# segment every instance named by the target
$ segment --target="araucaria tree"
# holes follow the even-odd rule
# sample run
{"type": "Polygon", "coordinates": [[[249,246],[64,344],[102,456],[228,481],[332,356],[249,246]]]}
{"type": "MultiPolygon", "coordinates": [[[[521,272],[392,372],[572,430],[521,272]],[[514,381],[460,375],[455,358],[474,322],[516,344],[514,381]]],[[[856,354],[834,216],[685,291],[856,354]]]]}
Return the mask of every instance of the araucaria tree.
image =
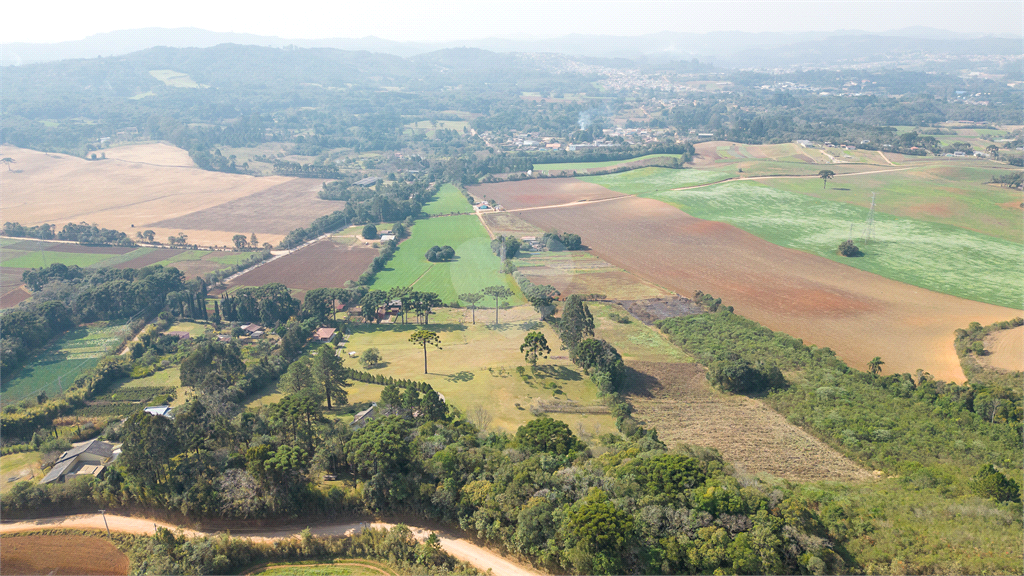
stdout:
{"type": "Polygon", "coordinates": [[[421,329],[414,332],[409,339],[410,342],[422,346],[424,354],[424,373],[427,374],[427,344],[431,345],[441,350],[440,341],[437,333],[424,329],[421,329]]]}
{"type": "Polygon", "coordinates": [[[347,394],[342,388],[349,385],[344,375],[343,362],[337,355],[334,347],[330,344],[324,344],[318,350],[314,361],[312,370],[314,379],[325,395],[328,410],[332,409],[332,394],[339,405],[347,404],[347,394]]]}
{"type": "Polygon", "coordinates": [[[527,334],[519,350],[525,353],[525,358],[532,366],[536,366],[539,357],[547,358],[551,351],[544,335],[538,331],[532,331],[527,334]]]}
{"type": "Polygon", "coordinates": [[[592,314],[586,304],[579,295],[573,294],[566,299],[561,317],[556,326],[565,349],[573,350],[584,338],[593,337],[595,325],[592,314]]]}
{"type": "Polygon", "coordinates": [[[487,295],[495,298],[495,324],[498,325],[498,318],[499,300],[502,299],[509,298],[514,293],[506,287],[502,286],[491,286],[483,289],[483,293],[487,295]]]}
{"type": "Polygon", "coordinates": [[[479,293],[465,293],[459,295],[458,298],[468,304],[472,311],[472,323],[475,324],[475,310],[479,301],[484,298],[484,295],[479,293]]]}
{"type": "Polygon", "coordinates": [[[831,170],[826,169],[819,171],[818,176],[823,180],[823,189],[827,187],[827,181],[835,176],[835,172],[831,170]]]}

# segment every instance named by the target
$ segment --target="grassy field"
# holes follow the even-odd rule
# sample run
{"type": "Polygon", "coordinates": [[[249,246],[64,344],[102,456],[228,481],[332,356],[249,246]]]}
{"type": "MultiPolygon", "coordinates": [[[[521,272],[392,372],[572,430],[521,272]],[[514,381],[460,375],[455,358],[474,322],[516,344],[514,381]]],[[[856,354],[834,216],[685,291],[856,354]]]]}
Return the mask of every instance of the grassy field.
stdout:
{"type": "Polygon", "coordinates": [[[188,74],[164,69],[166,70],[151,70],[150,75],[159,80],[168,86],[182,88],[198,88],[201,86],[192,79],[188,74]]]}
{"type": "Polygon", "coordinates": [[[378,562],[362,559],[345,559],[343,560],[336,560],[331,564],[303,564],[271,565],[254,573],[265,576],[378,576],[395,574],[392,570],[378,562]]]}
{"type": "Polygon", "coordinates": [[[547,172],[568,171],[574,170],[581,171],[618,166],[648,160],[659,158],[679,158],[679,155],[665,154],[652,154],[625,160],[618,160],[599,162],[580,162],[537,164],[534,165],[534,170],[547,172]]]}
{"type": "Polygon", "coordinates": [[[722,173],[695,169],[683,169],[679,170],[666,168],[648,167],[609,175],[582,177],[578,180],[597,184],[618,192],[641,195],[683,187],[705,184],[720,181],[731,176],[722,173]]]}
{"type": "Polygon", "coordinates": [[[454,130],[459,133],[462,133],[464,129],[468,129],[470,123],[466,121],[452,121],[448,120],[432,122],[426,120],[404,125],[404,129],[407,134],[414,134],[420,132],[424,133],[429,138],[434,138],[436,134],[437,130],[443,129],[454,130]]]}
{"type": "MultiPolygon", "coordinates": [[[[445,184],[437,193],[436,199],[430,202],[423,208],[423,212],[433,215],[456,213],[473,213],[473,208],[465,198],[460,190],[455,186],[451,184],[445,184]]],[[[377,229],[383,229],[381,226],[377,229]]]]}
{"type": "Polygon", "coordinates": [[[34,251],[6,250],[0,266],[11,268],[34,268],[45,267],[59,262],[68,266],[75,265],[82,267],[98,265],[118,255],[107,254],[71,253],[44,250],[34,251]]]}
{"type": "MultiPolygon", "coordinates": [[[[603,405],[592,382],[568,361],[568,352],[559,350],[559,340],[549,325],[538,322],[539,316],[531,307],[522,306],[500,311],[498,325],[494,326],[494,310],[477,310],[476,325],[470,323],[471,311],[463,309],[444,310],[431,319],[430,329],[440,334],[442,350],[428,349],[428,374],[423,374],[423,349],[408,342],[409,335],[421,326],[412,324],[404,325],[356,326],[344,351],[358,354],[370,347],[378,347],[386,365],[370,371],[395,377],[425,381],[445,397],[448,403],[469,415],[482,408],[492,418],[489,427],[514,432],[518,427],[533,418],[530,407],[540,401],[571,400],[582,406],[603,405]],[[550,358],[539,360],[537,374],[532,374],[519,348],[528,331],[542,331],[553,351],[550,358]],[[518,365],[526,368],[525,378],[516,373],[518,365]]],[[[580,424],[586,436],[615,431],[614,418],[609,414],[587,414],[551,412],[551,416],[567,422],[578,434],[580,424]]],[[[349,402],[377,401],[383,387],[378,385],[356,382],[349,390],[349,402]]],[[[346,358],[346,364],[361,369],[356,359],[346,358]]]]}
{"type": "Polygon", "coordinates": [[[42,477],[39,463],[42,453],[33,451],[7,455],[0,457],[0,494],[8,491],[19,481],[42,477]]]}
{"type": "Polygon", "coordinates": [[[105,322],[77,328],[68,332],[48,347],[9,378],[5,376],[2,389],[2,405],[17,403],[26,398],[34,399],[39,392],[44,391],[51,397],[58,395],[71,386],[78,375],[96,365],[99,361],[119,339],[125,328],[123,323],[108,326],[105,322]]]}
{"type": "Polygon", "coordinates": [[[863,241],[869,209],[841,202],[829,201],[778,189],[766,184],[747,182],[731,182],[698,189],[652,193],[645,196],[670,203],[695,217],[729,223],[780,246],[801,250],[911,285],[972,300],[1018,309],[1022,307],[1019,268],[1022,245],[945,224],[898,217],[876,211],[873,241],[863,241]],[[849,237],[852,224],[854,241],[865,253],[864,257],[846,258],[837,254],[837,246],[849,237]]]}
{"type": "Polygon", "coordinates": [[[511,300],[512,304],[522,303],[523,299],[511,277],[500,272],[501,261],[490,250],[490,237],[477,216],[473,215],[430,218],[418,221],[413,225],[411,237],[401,243],[399,249],[383,271],[378,274],[372,288],[385,290],[394,287],[413,286],[416,290],[436,292],[444,302],[454,302],[460,293],[475,292],[489,286],[502,285],[514,290],[516,294],[511,300]],[[428,249],[435,246],[451,245],[455,250],[456,256],[452,262],[430,263],[424,256],[428,249]]]}

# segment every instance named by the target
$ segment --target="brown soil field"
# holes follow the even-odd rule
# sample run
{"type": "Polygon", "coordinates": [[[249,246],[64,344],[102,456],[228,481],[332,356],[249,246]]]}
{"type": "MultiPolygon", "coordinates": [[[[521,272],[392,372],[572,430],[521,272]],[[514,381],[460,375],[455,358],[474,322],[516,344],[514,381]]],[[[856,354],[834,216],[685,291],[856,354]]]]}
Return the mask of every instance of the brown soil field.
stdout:
{"type": "Polygon", "coordinates": [[[631,377],[625,393],[635,408],[634,417],[657,428],[660,439],[669,445],[690,444],[717,448],[724,458],[738,469],[750,473],[765,473],[795,481],[829,480],[840,481],[862,480],[870,478],[871,474],[825,444],[789,422],[781,415],[757,400],[743,396],[725,394],[710,388],[704,376],[704,368],[695,364],[642,362],[629,362],[631,377]]]}
{"type": "Polygon", "coordinates": [[[168,259],[186,251],[182,249],[159,249],[135,258],[131,260],[114,265],[113,268],[122,269],[133,268],[138,269],[168,259]]]}
{"type": "Polygon", "coordinates": [[[995,368],[1010,371],[1024,371],[1024,326],[1011,329],[996,331],[985,338],[984,345],[989,354],[979,358],[979,363],[995,368]]]}
{"type": "Polygon", "coordinates": [[[0,295],[0,309],[12,308],[31,297],[31,293],[26,288],[19,286],[0,295]]]}
{"type": "Polygon", "coordinates": [[[804,340],[808,344],[829,347],[852,366],[863,370],[870,359],[880,355],[886,363],[885,372],[915,372],[919,367],[944,380],[965,381],[953,344],[953,331],[975,321],[984,325],[1019,316],[1021,311],[955,298],[897,282],[806,253],[780,247],[729,225],[697,219],[671,206],[650,199],[626,198],[620,200],[518,212],[517,216],[543,229],[574,230],[598,257],[667,290],[688,296],[698,289],[721,298],[739,313],[770,328],[804,340]]]}
{"type": "Polygon", "coordinates": [[[548,179],[534,179],[522,182],[484,184],[474,187],[469,191],[477,198],[484,197],[495,200],[507,210],[512,210],[530,207],[556,205],[573,202],[590,201],[625,196],[621,193],[612,191],[602,186],[570,178],[552,178],[548,179]]]}
{"type": "Polygon", "coordinates": [[[330,240],[322,240],[311,245],[252,269],[231,281],[230,286],[259,286],[269,283],[281,283],[292,289],[307,290],[317,288],[342,287],[347,280],[355,281],[366,271],[378,253],[376,249],[365,247],[361,245],[341,246],[330,240]]]}
{"type": "Polygon", "coordinates": [[[317,218],[345,208],[345,202],[322,200],[317,195],[325,179],[293,179],[262,191],[196,212],[147,224],[146,227],[171,229],[221,231],[222,240],[217,244],[230,245],[232,235],[240,233],[248,235],[255,231],[259,237],[261,232],[282,237],[294,229],[307,226],[317,218]]]}
{"type": "Polygon", "coordinates": [[[5,536],[0,539],[2,550],[2,562],[0,562],[0,575],[33,575],[37,574],[74,575],[127,575],[129,568],[129,561],[126,555],[105,538],[77,535],[29,535],[25,536],[5,536]]]}
{"type": "MultiPolygon", "coordinates": [[[[16,170],[4,175],[4,220],[30,226],[46,223],[54,224],[59,228],[69,222],[87,222],[129,233],[134,229],[152,228],[162,240],[181,231],[188,234],[192,242],[209,245],[230,243],[230,235],[199,230],[161,228],[146,225],[161,220],[168,220],[217,206],[295,180],[284,177],[256,177],[205,171],[181,162],[184,152],[163,143],[122,147],[109,150],[107,160],[90,161],[72,156],[5,147],[4,155],[14,158],[16,170]]],[[[239,232],[263,234],[265,241],[277,242],[283,234],[275,234],[260,228],[239,232]]]]}

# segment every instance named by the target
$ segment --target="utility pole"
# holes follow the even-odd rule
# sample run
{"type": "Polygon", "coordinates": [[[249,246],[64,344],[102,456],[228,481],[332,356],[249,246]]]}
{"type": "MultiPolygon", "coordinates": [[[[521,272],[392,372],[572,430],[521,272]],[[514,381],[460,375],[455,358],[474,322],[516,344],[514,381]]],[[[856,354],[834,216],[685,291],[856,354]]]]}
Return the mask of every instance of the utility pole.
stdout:
{"type": "Polygon", "coordinates": [[[109,526],[105,517],[105,509],[104,509],[99,510],[99,511],[103,517],[104,523],[105,526],[108,534],[108,539],[112,539],[109,528],[109,526]]]}

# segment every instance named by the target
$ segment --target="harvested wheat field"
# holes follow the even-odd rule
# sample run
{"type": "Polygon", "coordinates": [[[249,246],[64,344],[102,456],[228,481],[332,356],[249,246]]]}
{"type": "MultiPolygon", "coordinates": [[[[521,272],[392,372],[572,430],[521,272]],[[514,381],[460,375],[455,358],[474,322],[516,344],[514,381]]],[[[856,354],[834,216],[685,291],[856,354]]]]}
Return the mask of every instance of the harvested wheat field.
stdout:
{"type": "Polygon", "coordinates": [[[355,281],[366,271],[378,253],[377,249],[361,245],[343,246],[329,240],[322,240],[313,244],[249,270],[230,282],[230,286],[259,286],[269,283],[281,283],[291,289],[304,290],[333,287],[340,288],[349,280],[355,281]]]}
{"type": "Polygon", "coordinates": [[[147,224],[147,227],[169,229],[216,231],[222,232],[222,244],[230,244],[232,236],[236,233],[248,234],[252,232],[275,235],[275,241],[297,228],[308,226],[314,219],[345,208],[345,202],[318,199],[317,194],[325,180],[317,179],[295,178],[262,191],[196,212],[147,224]]]}
{"type": "Polygon", "coordinates": [[[548,179],[535,179],[523,182],[484,184],[472,187],[469,191],[474,197],[492,199],[502,206],[505,210],[512,210],[540,206],[558,205],[567,203],[591,201],[624,196],[624,194],[612,191],[602,186],[569,178],[552,178],[548,179]]]}
{"type": "Polygon", "coordinates": [[[882,356],[886,372],[915,372],[919,367],[944,380],[965,381],[953,344],[953,331],[975,321],[984,325],[1020,316],[1020,311],[956,298],[903,284],[810,254],[777,246],[727,224],[696,219],[673,207],[654,200],[631,197],[611,201],[517,212],[519,217],[543,229],[574,230],[597,257],[664,288],[688,296],[698,289],[721,298],[739,313],[770,328],[802,339],[808,344],[829,347],[852,366],[863,370],[874,356],[882,356]]]}
{"type": "Polygon", "coordinates": [[[988,354],[979,358],[981,364],[995,368],[1010,371],[1024,371],[1024,325],[1012,329],[996,331],[985,338],[984,347],[988,354]]]}
{"type": "Polygon", "coordinates": [[[657,428],[660,439],[670,446],[683,443],[717,448],[728,463],[747,473],[765,473],[795,481],[829,480],[844,481],[869,479],[871,474],[803,430],[787,422],[784,417],[757,400],[743,396],[723,394],[711,388],[705,380],[703,367],[695,364],[675,363],[629,362],[632,376],[625,393],[634,407],[634,416],[646,424],[657,428]]]}
{"type": "Polygon", "coordinates": [[[129,568],[129,561],[126,555],[105,538],[77,535],[29,535],[25,536],[5,536],[0,539],[2,558],[0,562],[0,575],[28,575],[43,574],[66,575],[127,575],[129,568]]]}
{"type": "MultiPolygon", "coordinates": [[[[258,228],[234,230],[230,220],[223,222],[225,232],[152,226],[156,221],[169,220],[218,206],[297,179],[282,177],[258,177],[205,171],[191,165],[181,165],[183,151],[161,143],[111,149],[106,160],[91,161],[72,156],[5,147],[3,155],[15,158],[15,171],[4,174],[4,221],[18,222],[29,227],[48,222],[60,228],[68,222],[86,222],[132,234],[133,230],[153,229],[160,240],[183,231],[189,236],[189,242],[210,245],[227,245],[234,233],[263,233],[265,241],[277,242],[284,234],[258,228]]],[[[312,218],[297,220],[292,228],[308,225],[312,218]]]]}

